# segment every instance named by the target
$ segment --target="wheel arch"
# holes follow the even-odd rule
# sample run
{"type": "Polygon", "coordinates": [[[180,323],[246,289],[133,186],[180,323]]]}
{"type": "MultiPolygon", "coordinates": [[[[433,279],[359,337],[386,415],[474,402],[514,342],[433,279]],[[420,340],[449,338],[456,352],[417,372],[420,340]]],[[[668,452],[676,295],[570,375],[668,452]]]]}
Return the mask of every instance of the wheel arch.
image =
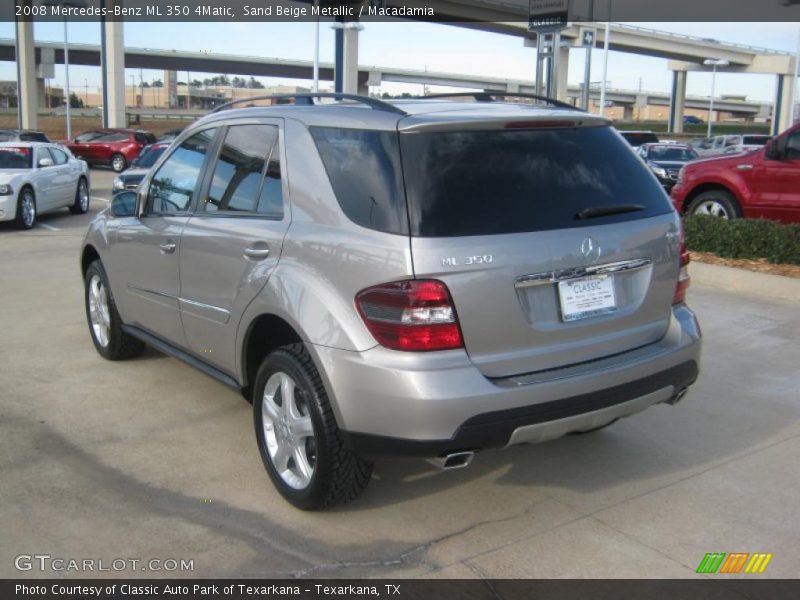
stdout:
{"type": "Polygon", "coordinates": [[[715,190],[728,192],[732,195],[735,202],[737,203],[740,214],[743,214],[743,206],[742,199],[734,186],[728,185],[716,181],[712,182],[705,182],[694,187],[686,197],[682,209],[682,214],[687,214],[690,207],[696,198],[701,194],[706,192],[715,190]]]}
{"type": "Polygon", "coordinates": [[[257,316],[250,322],[242,339],[240,358],[242,383],[242,390],[246,398],[250,399],[250,393],[255,376],[262,361],[269,353],[281,346],[293,343],[303,343],[303,339],[293,326],[280,316],[270,313],[265,313],[257,316]]]}
{"type": "Polygon", "coordinates": [[[89,267],[95,260],[100,260],[100,256],[98,252],[94,246],[88,243],[83,249],[81,255],[81,273],[84,278],[89,267]]]}

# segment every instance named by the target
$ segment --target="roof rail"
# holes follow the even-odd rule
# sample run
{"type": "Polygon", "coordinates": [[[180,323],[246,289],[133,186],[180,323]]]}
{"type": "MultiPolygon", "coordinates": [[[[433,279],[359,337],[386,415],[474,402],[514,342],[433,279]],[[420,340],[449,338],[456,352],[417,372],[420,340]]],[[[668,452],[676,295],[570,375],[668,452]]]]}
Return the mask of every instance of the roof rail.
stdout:
{"type": "Polygon", "coordinates": [[[330,98],[338,100],[347,100],[360,103],[373,109],[405,116],[408,114],[401,109],[389,103],[377,99],[359,95],[342,93],[336,93],[314,92],[312,93],[282,94],[272,95],[256,96],[234,100],[213,109],[210,113],[214,113],[229,109],[235,105],[258,100],[295,100],[294,105],[301,105],[312,106],[316,105],[313,100],[319,98],[330,98]]]}
{"type": "Polygon", "coordinates": [[[465,97],[472,98],[477,102],[495,102],[494,98],[500,97],[523,98],[538,100],[552,106],[574,110],[580,110],[576,107],[567,103],[541,95],[523,93],[499,92],[488,91],[486,92],[461,92],[434,94],[414,97],[418,100],[452,98],[465,97]]]}

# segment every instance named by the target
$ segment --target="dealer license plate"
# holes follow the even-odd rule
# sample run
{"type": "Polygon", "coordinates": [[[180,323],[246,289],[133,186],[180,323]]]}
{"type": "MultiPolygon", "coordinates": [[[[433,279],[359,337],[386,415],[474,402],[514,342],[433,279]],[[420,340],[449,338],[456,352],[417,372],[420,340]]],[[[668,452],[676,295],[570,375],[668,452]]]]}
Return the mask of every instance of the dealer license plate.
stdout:
{"type": "Polygon", "coordinates": [[[559,293],[562,316],[563,320],[568,322],[612,312],[617,309],[614,287],[613,275],[597,275],[559,282],[559,293]]]}

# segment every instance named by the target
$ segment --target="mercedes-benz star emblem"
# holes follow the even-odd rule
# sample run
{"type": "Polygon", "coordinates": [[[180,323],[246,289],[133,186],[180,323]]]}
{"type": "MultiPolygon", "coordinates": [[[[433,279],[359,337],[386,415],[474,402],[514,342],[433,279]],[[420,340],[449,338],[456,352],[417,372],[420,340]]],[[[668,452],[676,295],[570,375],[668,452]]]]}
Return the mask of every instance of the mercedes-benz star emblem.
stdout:
{"type": "Polygon", "coordinates": [[[599,243],[591,237],[587,237],[581,244],[581,252],[585,258],[595,262],[601,257],[601,249],[599,243]]]}

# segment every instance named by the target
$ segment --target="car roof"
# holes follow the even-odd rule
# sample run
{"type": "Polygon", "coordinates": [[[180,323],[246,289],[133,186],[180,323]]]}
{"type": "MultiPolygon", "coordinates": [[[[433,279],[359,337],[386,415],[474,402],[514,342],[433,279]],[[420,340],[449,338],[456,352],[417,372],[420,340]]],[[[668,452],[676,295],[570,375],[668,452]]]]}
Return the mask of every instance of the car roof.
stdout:
{"type": "Polygon", "coordinates": [[[649,148],[657,147],[676,148],[692,149],[690,145],[682,143],[674,142],[650,142],[642,145],[642,147],[649,148]]]}
{"type": "Polygon", "coordinates": [[[51,142],[29,141],[9,141],[7,142],[0,142],[0,147],[26,147],[49,146],[59,146],[51,142]]]}
{"type": "Polygon", "coordinates": [[[301,122],[308,126],[323,126],[343,128],[388,130],[416,130],[434,126],[455,127],[478,123],[503,123],[516,120],[535,121],[567,121],[575,125],[598,125],[611,124],[607,119],[575,109],[498,101],[484,102],[464,102],[442,99],[395,100],[385,105],[394,109],[382,110],[354,102],[335,102],[313,105],[282,104],[259,107],[235,108],[211,113],[185,129],[187,132],[205,124],[233,118],[290,118],[301,122]]]}

